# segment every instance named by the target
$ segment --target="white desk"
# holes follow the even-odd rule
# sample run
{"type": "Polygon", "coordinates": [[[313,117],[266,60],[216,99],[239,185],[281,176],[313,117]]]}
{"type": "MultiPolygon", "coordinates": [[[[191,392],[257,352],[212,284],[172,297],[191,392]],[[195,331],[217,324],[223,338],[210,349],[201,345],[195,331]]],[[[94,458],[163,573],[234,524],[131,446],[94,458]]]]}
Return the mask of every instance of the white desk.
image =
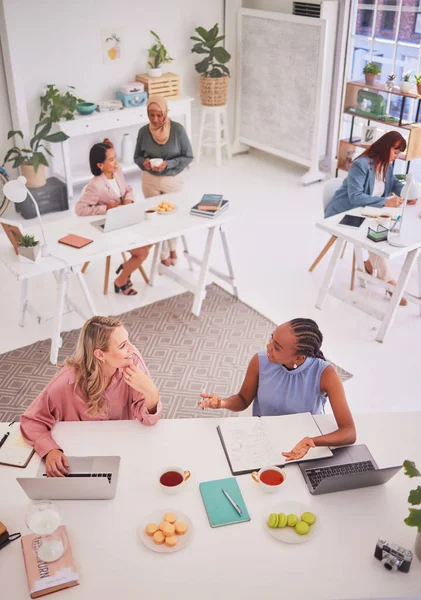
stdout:
{"type": "MultiPolygon", "coordinates": [[[[365,312],[381,321],[376,340],[382,343],[393,323],[400,301],[403,295],[407,300],[418,304],[421,314],[421,233],[420,204],[406,207],[404,222],[405,230],[413,243],[405,247],[393,247],[386,242],[373,242],[367,238],[368,226],[375,227],[377,223],[375,219],[366,218],[360,228],[355,229],[338,225],[344,214],[360,215],[363,210],[369,212],[370,207],[354,209],[316,222],[317,227],[338,238],[335,244],[329,265],[324,278],[316,303],[316,307],[322,309],[328,293],[365,312]],[[356,275],[364,288],[366,280],[387,289],[393,293],[387,311],[382,311],[356,298],[356,293],[333,286],[333,281],[345,241],[354,246],[356,258],[356,275]],[[399,257],[406,257],[398,279],[396,287],[386,283],[365,272],[363,261],[362,249],[366,249],[390,260],[399,257]],[[413,267],[418,258],[418,297],[405,291],[413,267]]],[[[386,207],[384,212],[391,212],[386,207]]]]}
{"type": "MultiPolygon", "coordinates": [[[[61,346],[60,334],[63,310],[66,304],[68,309],[76,310],[84,319],[88,317],[67,297],[67,282],[72,273],[75,273],[87,301],[91,315],[97,314],[84,278],[79,269],[86,262],[146,245],[155,245],[150,281],[150,285],[154,285],[156,270],[176,281],[194,294],[192,313],[199,317],[205,293],[206,278],[210,272],[232,285],[234,295],[238,296],[224,225],[238,216],[232,207],[214,220],[190,215],[190,209],[197,201],[197,193],[181,192],[173,194],[166,194],[165,199],[177,205],[177,211],[168,215],[159,215],[152,221],[143,220],[136,225],[105,234],[91,225],[91,221],[103,218],[76,217],[57,221],[44,225],[47,241],[51,248],[51,253],[54,257],[41,257],[36,263],[22,262],[14,253],[12,246],[5,235],[0,236],[0,259],[23,284],[22,289],[20,323],[23,327],[26,309],[40,319],[29,304],[27,297],[29,279],[43,274],[57,272],[58,287],[55,318],[53,328],[50,360],[54,365],[57,361],[58,351],[61,346]],[[160,250],[163,241],[180,236],[182,237],[185,255],[192,271],[194,263],[200,267],[197,284],[193,283],[172,267],[166,267],[159,262],[160,250]],[[216,230],[219,230],[227,265],[228,276],[210,266],[211,253],[216,230]],[[191,255],[188,250],[186,235],[194,231],[207,231],[207,239],[203,257],[199,259],[191,255]],[[55,242],[69,233],[77,234],[95,240],[90,244],[79,250],[55,242]]],[[[156,206],[163,197],[149,199],[143,203],[146,209],[156,206]]],[[[27,230],[41,240],[38,226],[27,230]]]]}
{"type": "MultiPolygon", "coordinates": [[[[285,486],[276,495],[262,493],[249,474],[237,478],[251,518],[251,522],[214,529],[210,529],[198,487],[199,482],[231,476],[216,430],[219,420],[209,419],[161,420],[155,427],[146,427],[136,422],[94,422],[60,423],[54,429],[54,437],[69,455],[117,454],[122,457],[116,499],[109,501],[68,501],[59,503],[69,534],[74,556],[81,578],[81,586],[60,592],[62,600],[166,599],[275,600],[312,600],[372,598],[413,598],[421,594],[421,563],[414,557],[409,574],[387,572],[373,556],[377,538],[383,537],[413,550],[417,530],[402,523],[408,513],[407,496],[418,482],[399,472],[387,485],[313,497],[309,493],[297,465],[288,465],[285,486]],[[155,509],[184,511],[194,523],[194,535],[189,545],[174,554],[157,554],[145,548],[136,535],[138,528],[145,525],[145,516],[155,509]],[[276,541],[265,531],[264,522],[270,512],[282,510],[282,502],[292,500],[309,505],[319,518],[319,532],[309,543],[290,545],[276,541]],[[162,493],[156,480],[159,469],[175,464],[192,471],[192,478],[178,495],[168,496],[162,493]]],[[[419,433],[421,429],[421,412],[355,415],[359,443],[366,443],[380,467],[401,464],[407,458],[421,464],[419,433]]],[[[18,476],[36,474],[39,458],[34,457],[25,471],[0,465],[1,519],[11,532],[28,533],[24,519],[29,500],[14,479],[18,476]]],[[[7,600],[21,600],[27,597],[27,586],[20,544],[17,540],[0,552],[0,576],[7,600]]],[[[322,416],[317,419],[324,432],[334,429],[331,416],[322,416]]]]}
{"type": "MultiPolygon", "coordinates": [[[[56,126],[57,130],[69,135],[69,139],[61,143],[64,167],[64,178],[67,185],[68,197],[73,198],[73,185],[85,183],[91,179],[92,175],[87,166],[72,168],[70,153],[70,143],[72,138],[136,126],[140,127],[148,122],[146,105],[138,107],[126,108],[116,111],[94,113],[86,116],[78,115],[71,121],[61,121],[56,126]]],[[[194,98],[186,97],[168,101],[169,113],[170,118],[182,118],[187,134],[191,139],[191,104],[194,98]]],[[[133,161],[130,165],[120,164],[124,173],[133,172],[140,172],[139,168],[133,161]]]]}

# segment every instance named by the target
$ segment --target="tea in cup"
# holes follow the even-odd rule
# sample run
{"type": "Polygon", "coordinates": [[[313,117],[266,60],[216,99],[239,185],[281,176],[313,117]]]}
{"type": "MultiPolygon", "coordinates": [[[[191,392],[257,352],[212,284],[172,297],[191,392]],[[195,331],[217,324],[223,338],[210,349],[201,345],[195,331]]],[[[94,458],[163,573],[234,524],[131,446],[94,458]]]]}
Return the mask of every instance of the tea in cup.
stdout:
{"type": "Polygon", "coordinates": [[[182,487],[185,482],[189,479],[191,475],[190,471],[182,469],[178,467],[168,467],[160,473],[158,477],[161,489],[168,494],[174,494],[178,492],[182,487]]]}
{"type": "Polygon", "coordinates": [[[145,219],[147,220],[151,220],[155,218],[157,214],[157,211],[154,209],[147,209],[149,210],[145,210],[145,219]]]}
{"type": "Polygon", "coordinates": [[[253,472],[251,475],[254,481],[258,483],[260,488],[265,492],[269,493],[273,493],[279,490],[286,477],[285,471],[275,466],[268,467],[264,467],[257,472],[253,472]]]}

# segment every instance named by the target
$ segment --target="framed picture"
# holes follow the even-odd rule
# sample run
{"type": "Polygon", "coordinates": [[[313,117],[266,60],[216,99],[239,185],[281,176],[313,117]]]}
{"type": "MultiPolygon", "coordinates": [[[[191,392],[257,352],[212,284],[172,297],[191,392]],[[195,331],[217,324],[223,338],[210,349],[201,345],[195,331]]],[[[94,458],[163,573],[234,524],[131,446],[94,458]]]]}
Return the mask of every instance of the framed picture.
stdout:
{"type": "Polygon", "coordinates": [[[362,134],[361,143],[370,145],[374,143],[378,138],[379,136],[379,131],[377,127],[375,126],[368,125],[364,125],[362,129],[362,134]]]}
{"type": "Polygon", "coordinates": [[[121,57],[121,50],[122,34],[120,30],[112,29],[114,30],[101,30],[102,46],[103,60],[104,64],[111,64],[120,61],[121,57]]]}
{"type": "Polygon", "coordinates": [[[11,243],[14,249],[16,255],[18,255],[18,244],[21,238],[24,235],[24,231],[19,223],[5,219],[0,218],[0,223],[7,236],[11,243]]]}

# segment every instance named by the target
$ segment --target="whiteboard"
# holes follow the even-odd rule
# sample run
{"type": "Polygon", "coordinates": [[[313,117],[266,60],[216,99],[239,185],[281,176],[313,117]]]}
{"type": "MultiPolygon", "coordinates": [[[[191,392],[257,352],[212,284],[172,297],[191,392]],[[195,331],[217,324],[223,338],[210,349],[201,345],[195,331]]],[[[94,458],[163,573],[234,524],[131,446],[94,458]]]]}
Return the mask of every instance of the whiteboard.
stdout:
{"type": "Polygon", "coordinates": [[[325,38],[325,20],[249,9],[241,9],[239,13],[238,51],[239,55],[239,72],[237,92],[238,105],[237,116],[237,139],[241,143],[264,150],[314,169],[318,169],[318,136],[325,38]]]}

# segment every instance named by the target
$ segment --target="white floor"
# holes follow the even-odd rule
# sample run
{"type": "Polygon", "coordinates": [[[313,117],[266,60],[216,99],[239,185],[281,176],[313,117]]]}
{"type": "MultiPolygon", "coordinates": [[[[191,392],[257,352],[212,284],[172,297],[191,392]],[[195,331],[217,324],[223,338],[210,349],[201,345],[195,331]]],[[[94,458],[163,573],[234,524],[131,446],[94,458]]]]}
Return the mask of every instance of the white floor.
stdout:
{"type": "MultiPolygon", "coordinates": [[[[385,343],[380,344],[374,340],[378,323],[375,319],[332,298],[328,299],[322,312],[313,306],[328,261],[326,257],[312,275],[307,269],[328,239],[314,227],[314,220],[322,216],[321,197],[322,183],[304,187],[300,184],[301,168],[263,153],[251,151],[248,155],[239,155],[219,169],[209,160],[193,166],[186,175],[186,186],[196,189],[198,199],[205,193],[221,193],[242,210],[242,218],[227,229],[241,299],[275,322],[280,323],[297,316],[315,318],[324,334],[324,351],[329,358],[355,375],[346,385],[347,396],[353,412],[407,411],[420,409],[420,358],[421,318],[416,306],[400,307],[393,327],[385,343]]],[[[24,328],[18,327],[18,302],[20,286],[0,263],[1,290],[0,301],[0,353],[48,338],[52,321],[37,322],[29,316],[24,328]]],[[[139,294],[130,298],[113,292],[111,284],[108,296],[102,294],[104,262],[90,264],[86,278],[98,310],[103,314],[118,314],[184,291],[175,283],[160,276],[154,288],[146,287],[138,272],[132,277],[139,294]]],[[[51,276],[30,285],[30,298],[44,315],[52,314],[55,300],[55,282],[51,276]]],[[[344,286],[350,285],[351,251],[347,251],[336,276],[344,286]]],[[[370,287],[358,293],[370,294],[370,302],[384,307],[388,300],[378,288],[370,287]]],[[[64,317],[64,330],[80,327],[83,321],[76,315],[70,314],[64,317]]],[[[189,240],[192,251],[199,254],[204,244],[203,235],[196,235],[189,240]]],[[[225,266],[219,241],[214,249],[213,264],[221,269],[225,266]]],[[[138,198],[142,198],[138,175],[129,177],[138,198]]],[[[57,213],[44,216],[49,220],[65,218],[68,213],[57,213]]],[[[71,292],[83,303],[79,290],[75,284],[71,292]]],[[[8,207],[8,218],[17,218],[13,208],[8,207]]],[[[113,258],[113,268],[122,261],[119,256],[113,258]]],[[[182,257],[177,268],[188,269],[182,257]]],[[[399,264],[393,266],[397,274],[399,264]]],[[[23,221],[27,226],[33,221],[23,221]]]]}

